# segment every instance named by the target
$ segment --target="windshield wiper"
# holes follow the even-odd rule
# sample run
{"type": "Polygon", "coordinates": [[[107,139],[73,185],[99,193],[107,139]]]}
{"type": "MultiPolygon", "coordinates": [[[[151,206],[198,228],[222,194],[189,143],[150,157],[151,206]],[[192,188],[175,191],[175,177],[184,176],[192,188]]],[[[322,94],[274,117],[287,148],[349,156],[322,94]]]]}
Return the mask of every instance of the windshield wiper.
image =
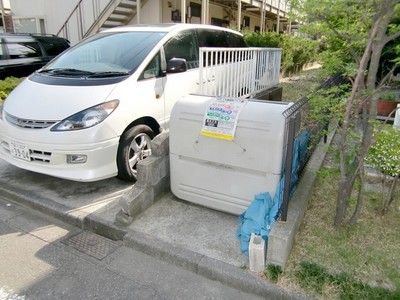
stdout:
{"type": "Polygon", "coordinates": [[[88,78],[96,78],[109,77],[124,76],[131,75],[127,72],[119,71],[108,71],[104,72],[95,72],[89,75],[88,78]]]}
{"type": "Polygon", "coordinates": [[[77,75],[81,76],[82,75],[86,76],[91,75],[96,73],[93,72],[76,69],[70,68],[55,68],[53,69],[45,69],[38,72],[41,73],[47,73],[57,75],[77,75]]]}

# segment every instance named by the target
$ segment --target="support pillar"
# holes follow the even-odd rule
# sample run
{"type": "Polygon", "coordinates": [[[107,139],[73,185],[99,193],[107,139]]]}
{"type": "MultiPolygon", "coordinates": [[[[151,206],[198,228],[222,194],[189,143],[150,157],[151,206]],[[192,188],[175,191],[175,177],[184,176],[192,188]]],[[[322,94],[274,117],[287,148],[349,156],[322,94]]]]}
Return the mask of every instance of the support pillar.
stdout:
{"type": "Polygon", "coordinates": [[[181,0],[181,23],[186,23],[186,0],[181,0]]]}
{"type": "Polygon", "coordinates": [[[141,16],[141,0],[137,0],[137,16],[136,14],[137,18],[137,24],[140,24],[141,22],[140,18],[141,16]]]}
{"type": "Polygon", "coordinates": [[[260,33],[266,32],[265,31],[265,0],[262,0],[261,4],[260,21],[260,33]]]}
{"type": "Polygon", "coordinates": [[[204,24],[208,24],[209,22],[209,0],[202,0],[202,10],[201,23],[204,24]]]}
{"type": "Polygon", "coordinates": [[[277,29],[276,29],[278,34],[279,34],[280,22],[280,8],[281,0],[279,0],[278,3],[277,18],[277,29]]]}
{"type": "Polygon", "coordinates": [[[241,11],[242,9],[241,0],[238,0],[238,6],[237,21],[237,28],[240,32],[241,28],[241,11]]]}

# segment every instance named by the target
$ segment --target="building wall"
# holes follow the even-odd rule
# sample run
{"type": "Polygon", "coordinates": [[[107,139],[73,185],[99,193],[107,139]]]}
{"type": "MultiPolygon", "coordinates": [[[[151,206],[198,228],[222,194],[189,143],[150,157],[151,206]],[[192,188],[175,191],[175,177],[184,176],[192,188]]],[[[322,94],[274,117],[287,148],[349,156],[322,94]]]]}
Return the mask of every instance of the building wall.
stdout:
{"type": "MultiPolygon", "coordinates": [[[[53,34],[57,34],[73,10],[79,2],[79,0],[6,0],[10,2],[10,7],[12,11],[16,32],[23,32],[26,28],[30,28],[28,32],[37,32],[53,34]]],[[[166,23],[181,22],[179,16],[173,20],[172,12],[181,12],[181,0],[148,0],[142,8],[140,19],[141,23],[166,23]]],[[[70,24],[68,28],[69,33],[69,37],[74,44],[79,40],[77,32],[80,30],[84,33],[93,24],[93,20],[98,16],[110,0],[85,0],[82,6],[83,15],[82,24],[70,24]]],[[[207,23],[237,29],[237,9],[231,9],[227,6],[222,6],[211,3],[207,23]]],[[[241,14],[242,26],[244,18],[250,23],[240,29],[254,31],[260,27],[260,17],[254,13],[242,10],[241,14]]],[[[271,32],[274,28],[275,20],[266,20],[266,29],[271,32]]],[[[201,18],[193,16],[186,21],[189,23],[201,23],[201,18]]],[[[202,4],[202,0],[186,0],[186,7],[193,3],[202,4]]],[[[137,24],[137,16],[135,16],[130,23],[137,24]]]]}
{"type": "Polygon", "coordinates": [[[30,1],[22,0],[10,0],[10,7],[13,14],[14,24],[16,25],[15,29],[17,30],[19,21],[21,18],[26,19],[33,19],[37,20],[37,32],[40,32],[40,24],[38,19],[44,20],[45,32],[41,32],[43,33],[56,34],[79,1],[80,0],[67,0],[69,1],[61,0],[28,0],[30,1]]]}
{"type": "MultiPolygon", "coordinates": [[[[171,23],[175,22],[172,20],[172,12],[182,11],[181,10],[181,5],[180,1],[175,1],[177,0],[173,1],[160,1],[162,2],[161,9],[161,17],[162,23],[171,23]],[[170,2],[170,6],[169,4],[168,2],[170,2]]],[[[178,17],[179,15],[177,14],[176,16],[178,17]]]]}
{"type": "MultiPolygon", "coordinates": [[[[162,16],[162,12],[163,4],[167,2],[168,1],[156,0],[148,0],[142,8],[140,18],[141,23],[153,23],[157,24],[159,23],[163,23],[162,16]]],[[[137,16],[135,16],[130,23],[131,24],[137,24],[137,16]]]]}

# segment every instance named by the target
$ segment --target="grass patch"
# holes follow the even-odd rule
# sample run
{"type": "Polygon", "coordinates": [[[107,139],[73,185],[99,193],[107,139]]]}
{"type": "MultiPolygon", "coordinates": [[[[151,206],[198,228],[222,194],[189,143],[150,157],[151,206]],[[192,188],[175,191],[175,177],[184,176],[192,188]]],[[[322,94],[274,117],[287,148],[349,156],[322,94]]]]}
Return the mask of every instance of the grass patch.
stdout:
{"type": "Polygon", "coordinates": [[[357,224],[337,229],[332,226],[336,207],[336,199],[339,176],[338,169],[331,166],[322,168],[318,175],[307,210],[286,268],[277,282],[288,289],[301,291],[321,299],[378,299],[399,299],[400,277],[400,250],[399,232],[400,224],[400,211],[399,202],[394,202],[385,216],[380,213],[381,202],[376,200],[380,195],[372,192],[367,193],[364,206],[357,224]]]}
{"type": "Polygon", "coordinates": [[[295,273],[296,278],[302,287],[306,289],[311,289],[321,294],[324,289],[334,290],[337,292],[339,299],[400,299],[400,291],[399,289],[392,291],[379,287],[372,287],[363,283],[364,282],[357,281],[346,273],[332,274],[328,272],[326,268],[311,262],[301,262],[298,269],[295,273]]]}
{"type": "MultiPolygon", "coordinates": [[[[279,274],[267,269],[265,276],[272,281],[277,278],[277,284],[290,291],[304,293],[313,298],[322,299],[400,299],[400,241],[399,237],[400,221],[400,192],[398,186],[394,200],[386,215],[382,216],[382,196],[380,191],[366,193],[363,208],[359,217],[357,224],[336,229],[333,225],[336,205],[340,173],[334,151],[329,147],[328,154],[323,167],[319,172],[299,231],[288,262],[283,272],[279,274]]],[[[282,81],[284,101],[291,101],[299,99],[314,90],[320,83],[319,70],[309,70],[300,74],[295,80],[287,79],[282,81]]],[[[351,206],[347,213],[353,212],[351,206]]],[[[355,204],[354,198],[350,206],[355,204]]]]}
{"type": "Polygon", "coordinates": [[[281,267],[277,265],[270,264],[268,265],[267,266],[266,270],[264,273],[265,276],[270,280],[275,283],[278,281],[279,277],[282,273],[283,271],[281,267]]]}

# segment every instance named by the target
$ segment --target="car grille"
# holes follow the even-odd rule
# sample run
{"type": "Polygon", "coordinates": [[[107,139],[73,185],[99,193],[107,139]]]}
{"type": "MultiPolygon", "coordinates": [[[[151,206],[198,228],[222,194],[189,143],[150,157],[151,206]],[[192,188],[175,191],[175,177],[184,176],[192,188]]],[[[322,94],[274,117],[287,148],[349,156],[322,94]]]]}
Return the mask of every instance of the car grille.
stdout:
{"type": "Polygon", "coordinates": [[[36,161],[46,163],[50,163],[51,153],[52,152],[47,152],[35,150],[31,150],[30,154],[31,160],[32,161],[36,161]]]}
{"type": "Polygon", "coordinates": [[[55,121],[48,121],[38,120],[24,119],[16,117],[7,113],[5,115],[7,121],[14,125],[22,128],[35,129],[43,129],[49,127],[57,122],[55,121]]]}

